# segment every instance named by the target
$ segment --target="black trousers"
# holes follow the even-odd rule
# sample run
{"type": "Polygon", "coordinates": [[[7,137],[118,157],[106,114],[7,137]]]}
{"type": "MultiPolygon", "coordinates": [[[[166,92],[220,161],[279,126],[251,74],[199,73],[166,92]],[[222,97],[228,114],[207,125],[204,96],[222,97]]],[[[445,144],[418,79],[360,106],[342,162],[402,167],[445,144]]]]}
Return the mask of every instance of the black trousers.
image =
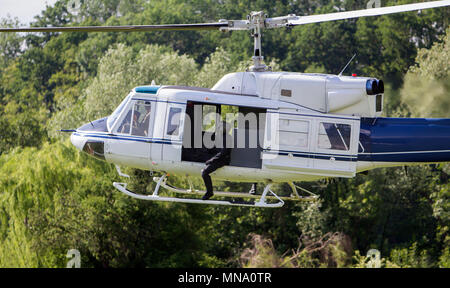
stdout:
{"type": "Polygon", "coordinates": [[[204,181],[206,189],[207,192],[212,193],[213,191],[212,181],[210,176],[209,175],[218,169],[228,164],[222,161],[212,161],[211,163],[206,166],[206,167],[202,172],[202,177],[204,181]]]}

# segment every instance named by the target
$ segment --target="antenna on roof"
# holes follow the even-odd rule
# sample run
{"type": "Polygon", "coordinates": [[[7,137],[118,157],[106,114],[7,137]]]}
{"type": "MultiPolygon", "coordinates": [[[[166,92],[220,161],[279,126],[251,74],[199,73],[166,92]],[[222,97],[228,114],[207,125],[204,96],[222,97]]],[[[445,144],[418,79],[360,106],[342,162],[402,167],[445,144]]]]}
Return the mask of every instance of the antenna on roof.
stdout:
{"type": "Polygon", "coordinates": [[[357,54],[355,53],[351,59],[349,61],[338,75],[338,76],[342,76],[342,74],[352,61],[355,57],[357,54]]]}

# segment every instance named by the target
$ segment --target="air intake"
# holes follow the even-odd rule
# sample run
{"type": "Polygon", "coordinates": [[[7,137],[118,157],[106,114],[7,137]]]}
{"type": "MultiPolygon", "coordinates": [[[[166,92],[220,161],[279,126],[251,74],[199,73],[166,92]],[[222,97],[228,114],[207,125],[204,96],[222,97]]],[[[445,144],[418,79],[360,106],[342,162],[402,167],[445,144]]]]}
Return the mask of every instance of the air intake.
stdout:
{"type": "Polygon", "coordinates": [[[384,84],[382,80],[373,79],[369,79],[366,83],[366,91],[368,95],[375,95],[384,93],[384,84]]]}

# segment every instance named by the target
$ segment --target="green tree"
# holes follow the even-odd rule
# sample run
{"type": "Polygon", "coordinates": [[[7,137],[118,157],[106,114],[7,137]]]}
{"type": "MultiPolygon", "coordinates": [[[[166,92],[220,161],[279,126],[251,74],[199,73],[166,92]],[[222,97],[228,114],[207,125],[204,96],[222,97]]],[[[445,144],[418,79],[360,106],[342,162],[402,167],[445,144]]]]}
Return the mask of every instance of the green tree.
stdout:
{"type": "Polygon", "coordinates": [[[435,43],[431,49],[421,49],[418,54],[415,65],[411,67],[405,77],[405,82],[401,92],[402,101],[408,106],[413,116],[426,117],[447,117],[450,110],[450,101],[449,97],[450,93],[450,28],[448,28],[445,35],[440,42],[435,43]]]}
{"type": "MultiPolygon", "coordinates": [[[[23,39],[20,35],[16,34],[2,33],[0,35],[0,76],[2,70],[7,66],[9,62],[19,56],[22,51],[21,46],[23,39]]],[[[9,27],[11,28],[18,27],[20,23],[17,18],[13,19],[9,18],[2,18],[0,21],[0,27],[9,27]]]]}

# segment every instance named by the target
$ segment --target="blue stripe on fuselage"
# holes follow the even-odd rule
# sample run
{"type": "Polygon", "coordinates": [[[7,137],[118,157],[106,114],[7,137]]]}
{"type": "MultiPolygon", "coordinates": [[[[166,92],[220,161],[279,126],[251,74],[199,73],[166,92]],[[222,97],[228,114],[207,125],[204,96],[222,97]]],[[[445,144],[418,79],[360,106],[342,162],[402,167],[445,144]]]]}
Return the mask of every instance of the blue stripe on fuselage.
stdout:
{"type": "Polygon", "coordinates": [[[109,139],[117,140],[130,141],[139,142],[152,143],[165,144],[182,145],[181,141],[174,141],[170,139],[157,138],[135,137],[132,136],[126,137],[126,135],[99,134],[93,133],[85,133],[77,131],[73,134],[77,136],[78,136],[94,138],[98,138],[109,139]]]}
{"type": "Polygon", "coordinates": [[[450,161],[450,119],[401,118],[361,118],[360,142],[364,149],[364,151],[360,148],[357,161],[394,162],[415,162],[419,163],[423,162],[432,163],[450,161]]]}

